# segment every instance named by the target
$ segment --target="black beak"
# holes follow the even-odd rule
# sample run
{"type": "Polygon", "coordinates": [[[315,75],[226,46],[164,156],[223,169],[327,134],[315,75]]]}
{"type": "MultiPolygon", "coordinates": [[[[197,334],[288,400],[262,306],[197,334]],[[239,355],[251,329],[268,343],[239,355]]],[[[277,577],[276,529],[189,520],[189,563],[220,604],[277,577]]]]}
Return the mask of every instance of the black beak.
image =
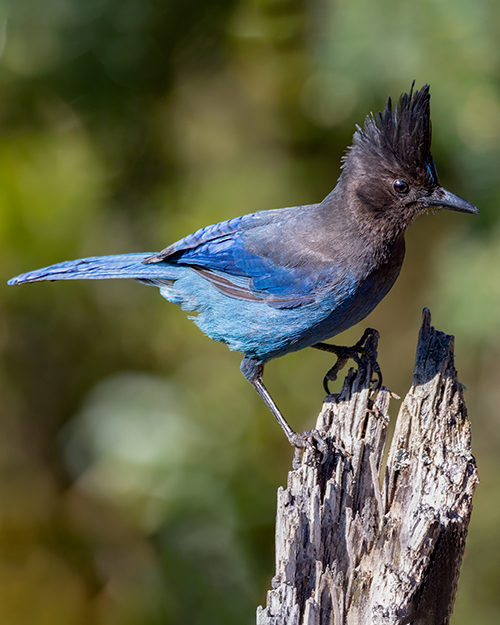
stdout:
{"type": "Polygon", "coordinates": [[[426,208],[438,209],[442,209],[473,214],[478,214],[479,212],[477,208],[466,200],[450,192],[443,188],[438,186],[431,195],[424,199],[423,201],[426,208]]]}

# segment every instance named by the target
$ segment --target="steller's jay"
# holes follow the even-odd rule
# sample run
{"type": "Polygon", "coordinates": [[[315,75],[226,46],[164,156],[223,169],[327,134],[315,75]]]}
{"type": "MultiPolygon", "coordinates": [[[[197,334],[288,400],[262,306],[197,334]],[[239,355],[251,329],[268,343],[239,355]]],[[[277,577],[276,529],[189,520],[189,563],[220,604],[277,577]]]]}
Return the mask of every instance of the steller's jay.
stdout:
{"type": "Polygon", "coordinates": [[[200,229],[154,255],[141,253],[96,257],[64,262],[23,274],[10,280],[10,285],[47,280],[133,278],[142,283],[159,287],[162,297],[197,315],[190,318],[211,338],[245,354],[240,370],[258,392],[280,424],[292,445],[311,447],[311,433],[298,434],[288,425],[263,384],[263,366],[270,360],[309,346],[328,349],[322,342],[346,330],[366,317],[390,290],[399,274],[405,253],[404,232],[418,215],[430,210],[444,209],[477,214],[477,210],[472,204],[440,187],[431,151],[430,88],[426,84],[422,89],[402,95],[394,110],[389,97],[383,112],[366,118],[364,128],[357,127],[352,144],[343,159],[342,171],[334,190],[319,204],[263,211],[238,217],[200,229]]]}

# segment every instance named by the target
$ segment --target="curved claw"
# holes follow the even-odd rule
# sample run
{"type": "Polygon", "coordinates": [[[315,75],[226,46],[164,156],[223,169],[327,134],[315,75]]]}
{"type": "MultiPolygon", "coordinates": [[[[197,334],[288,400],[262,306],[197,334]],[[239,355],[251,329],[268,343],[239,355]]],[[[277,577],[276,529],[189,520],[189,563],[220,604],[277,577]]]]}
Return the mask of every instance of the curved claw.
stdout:
{"type": "Polygon", "coordinates": [[[346,365],[349,359],[352,358],[358,366],[362,365],[356,349],[355,351],[354,348],[344,347],[340,347],[338,352],[334,352],[337,356],[337,360],[333,367],[330,368],[325,375],[323,381],[323,386],[327,394],[330,394],[329,382],[334,382],[337,378],[338,374],[346,365]]]}
{"type": "Polygon", "coordinates": [[[337,357],[336,363],[326,374],[323,381],[323,385],[327,394],[330,394],[329,382],[336,380],[338,374],[345,366],[349,359],[353,359],[359,368],[364,366],[363,359],[369,360],[372,371],[378,378],[369,382],[373,385],[371,390],[374,392],[378,391],[382,385],[382,373],[377,361],[377,351],[376,351],[379,335],[377,331],[367,328],[358,342],[351,347],[339,346],[331,345],[327,343],[319,343],[312,346],[323,351],[334,353],[337,357]]]}
{"type": "Polygon", "coordinates": [[[323,463],[326,457],[328,446],[326,442],[319,431],[314,429],[300,433],[295,433],[290,439],[290,443],[295,446],[296,450],[293,465],[295,470],[301,464],[300,457],[300,451],[308,451],[312,458],[307,461],[307,464],[315,466],[323,463]]]}

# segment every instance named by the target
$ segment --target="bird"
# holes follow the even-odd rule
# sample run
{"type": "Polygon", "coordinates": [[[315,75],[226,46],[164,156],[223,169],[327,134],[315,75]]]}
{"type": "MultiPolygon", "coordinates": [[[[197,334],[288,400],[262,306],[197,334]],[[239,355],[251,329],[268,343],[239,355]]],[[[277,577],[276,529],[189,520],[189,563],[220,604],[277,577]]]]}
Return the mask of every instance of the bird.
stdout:
{"type": "Polygon", "coordinates": [[[171,244],[158,253],[135,253],[93,257],[63,262],[22,274],[8,281],[10,285],[42,281],[85,279],[134,279],[144,284],[158,287],[162,296],[189,313],[189,317],[208,337],[242,353],[241,371],[264,401],[282,428],[290,443],[297,448],[311,447],[315,431],[297,433],[288,424],[263,383],[264,366],[271,360],[308,347],[335,351],[336,347],[324,342],[362,321],[387,294],[399,276],[405,253],[405,231],[418,215],[440,209],[476,214],[478,210],[474,205],[440,186],[431,150],[430,89],[428,84],[414,91],[414,81],[408,93],[403,93],[393,107],[390,96],[381,112],[366,117],[363,127],[357,125],[352,142],[342,158],[340,175],[334,188],[320,203],[254,212],[204,227],[171,244]]]}

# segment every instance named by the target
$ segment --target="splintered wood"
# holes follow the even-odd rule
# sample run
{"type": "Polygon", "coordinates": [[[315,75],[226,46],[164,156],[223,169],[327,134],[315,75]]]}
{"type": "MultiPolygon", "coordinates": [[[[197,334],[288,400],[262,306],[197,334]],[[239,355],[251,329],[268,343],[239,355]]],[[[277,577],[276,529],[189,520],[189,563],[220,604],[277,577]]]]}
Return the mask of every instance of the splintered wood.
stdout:
{"type": "Polygon", "coordinates": [[[453,337],[431,328],[429,311],[425,308],[419,338],[412,387],[402,403],[393,437],[383,481],[380,486],[381,467],[389,420],[388,409],[391,393],[383,387],[374,399],[370,390],[370,372],[350,371],[339,394],[327,396],[316,426],[329,445],[326,459],[317,467],[307,451],[299,468],[289,472],[287,489],[279,488],[276,527],[276,572],[265,608],[257,609],[257,625],[326,625],[391,624],[445,625],[450,619],[472,506],[472,498],[478,481],[475,461],[471,453],[470,426],[461,388],[454,365],[453,337]]]}

